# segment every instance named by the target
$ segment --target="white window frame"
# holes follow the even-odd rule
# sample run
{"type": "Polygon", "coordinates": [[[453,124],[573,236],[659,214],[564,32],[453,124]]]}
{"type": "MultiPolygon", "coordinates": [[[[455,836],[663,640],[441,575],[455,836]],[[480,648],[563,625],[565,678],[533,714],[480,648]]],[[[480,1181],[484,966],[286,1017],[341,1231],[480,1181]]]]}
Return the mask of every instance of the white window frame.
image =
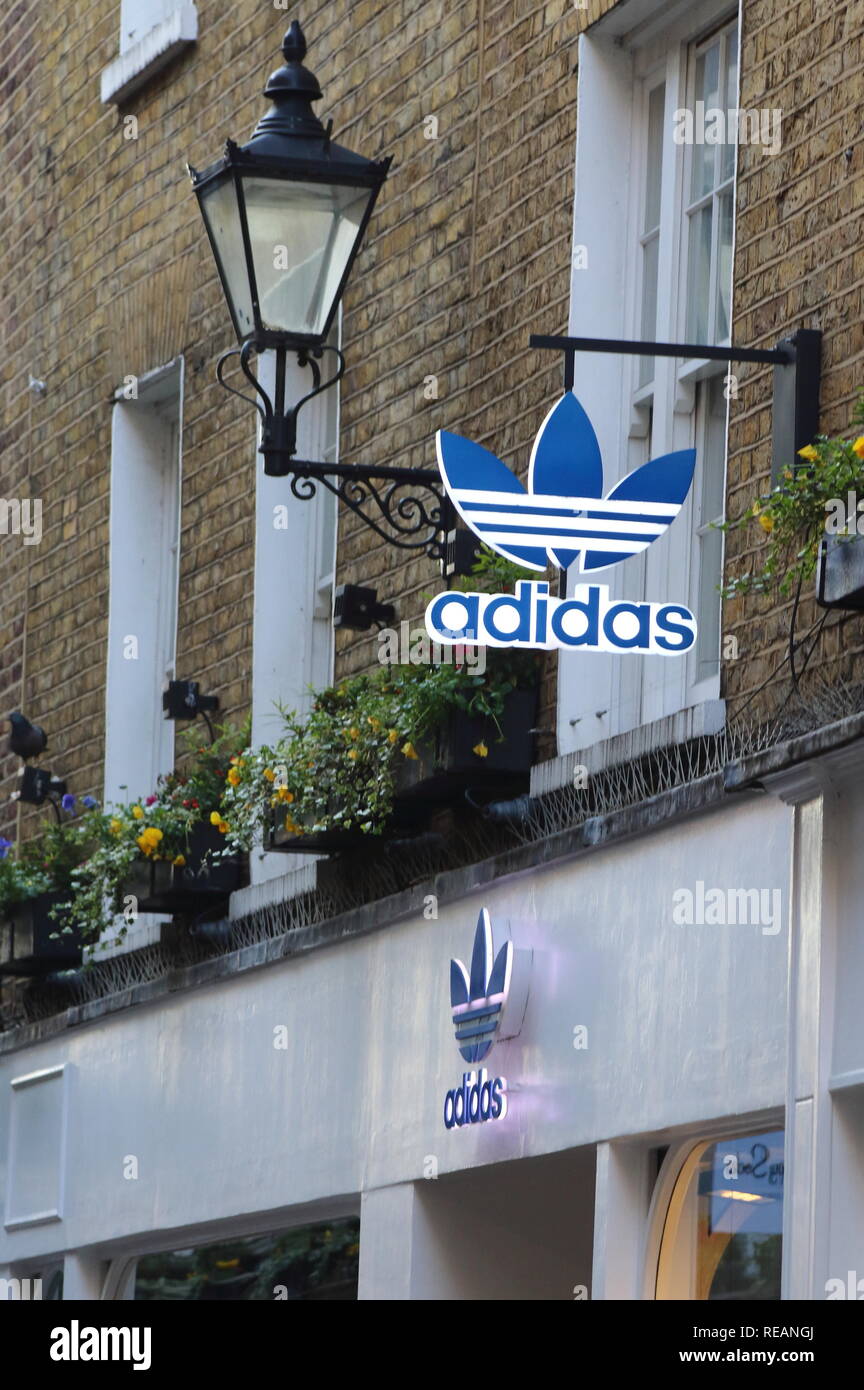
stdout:
{"type": "MultiPolygon", "coordinates": [[[[609,25],[599,23],[580,37],[574,244],[587,246],[589,268],[572,271],[570,333],[575,336],[641,339],[642,258],[640,248],[644,214],[648,91],[664,80],[667,136],[663,149],[657,341],[681,341],[686,301],[685,178],[689,177],[688,149],[672,141],[672,115],[689,97],[695,43],[735,19],[734,7],[719,0],[663,7],[663,13],[635,1],[631,16],[647,15],[636,36],[619,32],[624,19],[612,10],[609,25]]],[[[671,716],[688,715],[676,723],[679,738],[722,722],[719,673],[695,681],[695,663],[684,659],[562,652],[559,659],[558,745],[562,756],[636,730],[667,729],[671,716]]],[[[729,370],[724,363],[655,358],[653,383],[639,387],[640,357],[577,353],[574,388],[597,430],[604,466],[604,491],[650,457],[694,446],[698,379],[729,370]],[[622,426],[622,403],[631,405],[622,426]]],[[[697,479],[674,527],[642,556],[595,576],[617,598],[681,601],[698,607],[696,565],[699,548],[693,539],[700,501],[701,471],[697,461],[697,479]]],[[[580,578],[574,571],[569,577],[569,590],[580,578]]]]}

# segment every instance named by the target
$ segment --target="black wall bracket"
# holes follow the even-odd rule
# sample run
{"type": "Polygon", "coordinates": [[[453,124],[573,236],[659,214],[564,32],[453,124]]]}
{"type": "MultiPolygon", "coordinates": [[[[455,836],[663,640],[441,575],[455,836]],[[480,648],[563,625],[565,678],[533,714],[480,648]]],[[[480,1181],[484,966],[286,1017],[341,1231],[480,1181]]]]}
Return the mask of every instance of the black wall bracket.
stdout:
{"type": "Polygon", "coordinates": [[[564,389],[572,390],[575,376],[575,355],[577,351],[726,361],[730,363],[745,362],[774,366],[772,428],[772,487],[777,485],[785,469],[802,465],[796,451],[813,441],[819,430],[822,331],[814,329],[799,329],[788,338],[781,340],[774,349],[752,349],[731,345],[727,347],[706,345],[530,335],[530,347],[564,352],[564,389]]]}

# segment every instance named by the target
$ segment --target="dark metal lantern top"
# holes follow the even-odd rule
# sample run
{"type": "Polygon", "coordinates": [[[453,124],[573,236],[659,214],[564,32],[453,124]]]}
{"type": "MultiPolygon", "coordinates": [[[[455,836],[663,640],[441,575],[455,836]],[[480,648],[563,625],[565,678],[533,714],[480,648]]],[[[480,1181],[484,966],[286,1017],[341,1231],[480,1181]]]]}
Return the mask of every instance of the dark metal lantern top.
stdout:
{"type": "Polygon", "coordinates": [[[335,143],[312,108],[322,95],[316,76],[303,64],[307,45],[300,25],[295,19],[289,27],[281,47],[286,62],[271,74],[263,91],[272,103],[246,144],[240,146],[228,139],[222,158],[201,172],[189,168],[239,342],[252,340],[260,350],[287,344],[315,348],[326,340],[378,194],[392,160],[371,160],[335,143]],[[322,186],[317,207],[331,210],[332,223],[319,218],[322,239],[317,254],[336,257],[332,270],[319,277],[324,306],[315,326],[268,323],[261,295],[266,291],[274,248],[263,238],[262,226],[272,224],[284,205],[284,221],[277,240],[293,245],[294,218],[305,198],[302,263],[292,273],[316,276],[309,259],[313,250],[309,187],[322,186]],[[237,314],[241,298],[246,305],[245,313],[237,314]],[[358,190],[354,198],[343,190],[358,190]]]}

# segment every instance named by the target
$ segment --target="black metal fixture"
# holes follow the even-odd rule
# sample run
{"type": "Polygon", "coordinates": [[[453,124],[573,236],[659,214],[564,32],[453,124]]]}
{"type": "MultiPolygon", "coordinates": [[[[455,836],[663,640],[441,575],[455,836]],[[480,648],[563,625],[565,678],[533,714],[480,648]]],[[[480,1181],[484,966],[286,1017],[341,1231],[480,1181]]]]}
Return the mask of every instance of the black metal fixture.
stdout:
{"type": "Polygon", "coordinates": [[[820,399],[821,351],[821,330],[800,329],[771,349],[754,349],[735,346],[717,346],[538,335],[530,335],[530,347],[564,352],[564,389],[572,390],[575,374],[575,355],[577,351],[724,361],[731,363],[742,362],[774,366],[772,437],[772,485],[776,485],[784,469],[801,466],[796,450],[812,442],[818,431],[820,399]]]}
{"type": "Polygon", "coordinates": [[[293,20],[281,45],[286,63],[270,76],[264,93],[273,103],[245,146],[227,140],[223,158],[201,172],[189,169],[240,347],[224,352],[217,364],[217,379],[224,388],[256,406],[262,421],[260,450],[266,475],[291,477],[291,490],[300,501],[313,498],[320,482],[383,538],[403,549],[423,550],[440,560],[450,511],[437,469],[380,468],[297,459],[297,417],[304,404],[340,380],[346,368],[342,350],[327,341],[346,283],[392,159],[373,161],[331,141],[332,120],[325,128],[311,107],[322,95],[317,79],[303,64],[307,47],[299,22],[293,20]],[[286,403],[286,365],[289,352],[311,373],[311,388],[294,406],[286,403]],[[273,349],[276,367],[272,395],[250,369],[250,356],[273,349]],[[225,367],[234,356],[258,400],[226,382],[225,367]],[[334,355],[333,373],[322,381],[321,360],[325,352],[334,355]]]}
{"type": "Polygon", "coordinates": [[[51,805],[58,823],[62,820],[57,799],[63,797],[67,792],[67,783],[47,770],[26,764],[19,772],[20,786],[12,795],[12,799],[39,807],[47,802],[51,805]]]}
{"type": "Polygon", "coordinates": [[[25,760],[37,756],[45,750],[48,740],[44,729],[32,723],[18,710],[9,715],[10,732],[7,747],[9,752],[25,760]]]}
{"type": "Polygon", "coordinates": [[[166,719],[174,721],[192,721],[200,714],[207,725],[212,741],[215,735],[208,712],[219,710],[219,700],[217,695],[200,695],[200,682],[181,680],[170,680],[162,695],[162,707],[166,719]]]}
{"type": "Polygon", "coordinates": [[[348,584],[337,586],[334,593],[333,628],[360,631],[367,631],[374,625],[381,626],[393,621],[395,614],[394,606],[378,603],[377,589],[348,584]]]}
{"type": "Polygon", "coordinates": [[[463,527],[455,527],[447,533],[445,543],[445,552],[441,565],[442,573],[445,578],[471,575],[482,553],[481,541],[470,531],[463,527]]]}

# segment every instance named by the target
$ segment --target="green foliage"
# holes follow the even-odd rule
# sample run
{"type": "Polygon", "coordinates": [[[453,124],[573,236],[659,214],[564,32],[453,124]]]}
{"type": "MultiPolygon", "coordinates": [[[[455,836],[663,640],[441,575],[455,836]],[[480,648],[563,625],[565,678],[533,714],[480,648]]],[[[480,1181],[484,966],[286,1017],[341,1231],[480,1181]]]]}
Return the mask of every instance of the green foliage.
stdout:
{"type": "MultiPolygon", "coordinates": [[[[508,695],[515,689],[528,687],[537,679],[534,654],[492,651],[484,674],[466,665],[396,666],[357,676],[317,693],[307,716],[281,709],[286,732],[274,746],[247,750],[237,764],[237,785],[227,787],[224,805],[228,843],[233,849],[251,850],[274,809],[284,814],[284,829],[297,836],[344,829],[380,835],[392,811],[399,765],[419,757],[423,745],[454,711],[490,722],[490,737],[501,737],[500,718],[508,695]]],[[[481,741],[475,750],[479,767],[489,749],[481,741]]]]}
{"type": "Polygon", "coordinates": [[[486,545],[482,545],[481,552],[469,576],[460,576],[454,583],[454,589],[466,592],[479,590],[491,592],[500,591],[514,591],[516,583],[521,580],[536,582],[543,577],[536,571],[525,568],[502,556],[486,545]]]}
{"type": "MultiPolygon", "coordinates": [[[[849,441],[836,437],[818,436],[815,443],[798,452],[806,462],[784,471],[782,484],[758,499],[738,519],[719,524],[721,530],[732,531],[755,520],[767,535],[767,543],[761,554],[761,568],[732,579],[721,591],[724,597],[776,589],[783,596],[812,578],[815,572],[820,542],[825,532],[826,506],[831,499],[845,499],[849,491],[861,492],[864,487],[864,437],[849,441]]],[[[854,422],[864,429],[864,402],[863,398],[855,409],[854,422]]]]}

